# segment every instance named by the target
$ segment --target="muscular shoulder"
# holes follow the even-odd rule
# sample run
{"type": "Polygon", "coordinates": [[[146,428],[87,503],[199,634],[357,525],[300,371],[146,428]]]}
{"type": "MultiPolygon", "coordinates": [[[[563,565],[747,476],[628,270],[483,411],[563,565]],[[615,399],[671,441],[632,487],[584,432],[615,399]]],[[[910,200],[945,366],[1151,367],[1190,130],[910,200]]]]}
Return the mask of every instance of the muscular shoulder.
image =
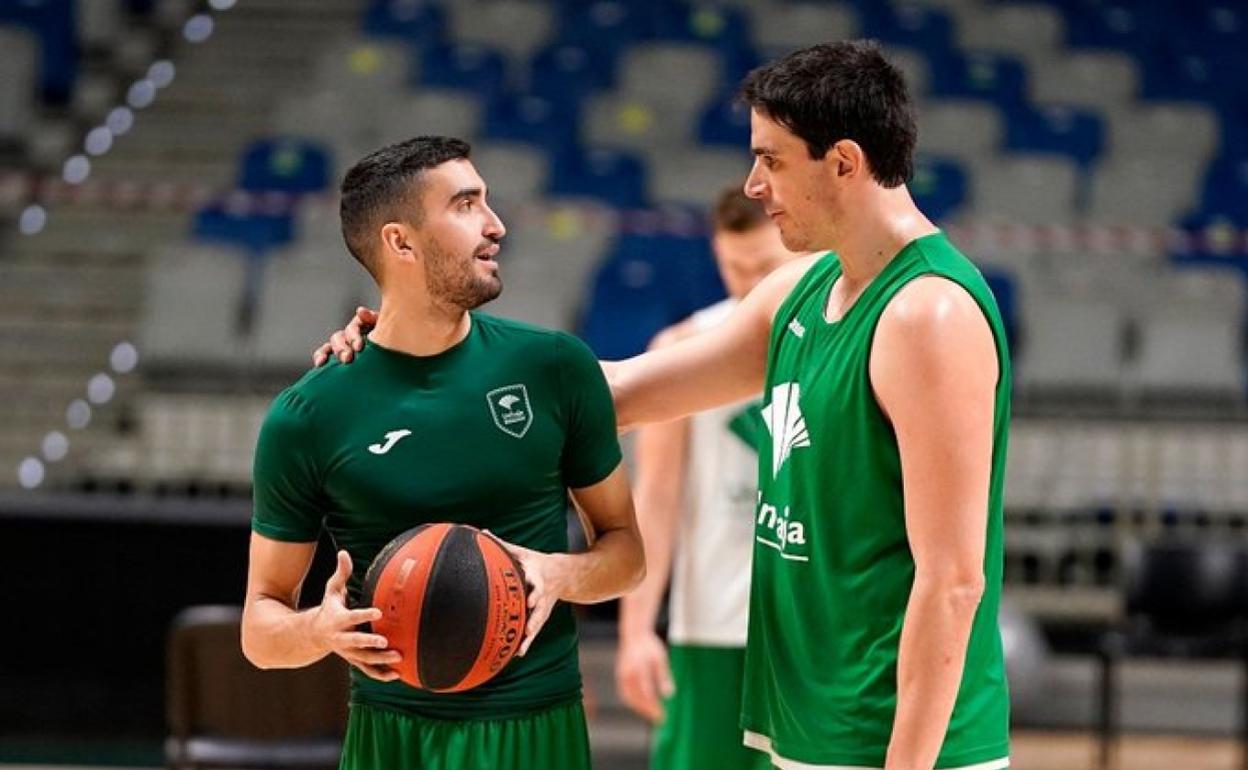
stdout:
{"type": "Polygon", "coordinates": [[[951,365],[960,367],[978,362],[991,362],[995,371],[996,355],[992,332],[982,309],[968,291],[956,282],[940,276],[931,275],[916,278],[896,293],[881,315],[876,331],[872,357],[873,363],[891,367],[889,362],[902,363],[908,369],[934,371],[951,365]]]}
{"type": "Polygon", "coordinates": [[[343,364],[332,357],[329,362],[306,372],[296,381],[279,393],[275,398],[270,409],[270,416],[279,415],[287,419],[314,420],[317,405],[335,399],[335,393],[341,390],[343,382],[351,376],[352,372],[358,370],[354,364],[343,364]]]}
{"type": "Polygon", "coordinates": [[[907,336],[924,336],[947,333],[968,333],[977,328],[989,329],[984,313],[970,293],[955,281],[936,275],[920,276],[909,282],[894,295],[880,317],[880,330],[907,336]]]}

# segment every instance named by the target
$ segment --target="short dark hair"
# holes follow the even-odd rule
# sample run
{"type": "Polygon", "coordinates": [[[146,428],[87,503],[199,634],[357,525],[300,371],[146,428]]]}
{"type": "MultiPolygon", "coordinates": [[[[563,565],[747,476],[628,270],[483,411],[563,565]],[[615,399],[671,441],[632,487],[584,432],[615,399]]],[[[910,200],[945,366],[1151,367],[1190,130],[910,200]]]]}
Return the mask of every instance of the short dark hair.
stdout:
{"type": "Polygon", "coordinates": [[[838,140],[850,139],[862,147],[875,180],[889,188],[904,184],[913,174],[917,128],[906,83],[901,71],[885,59],[876,42],[858,40],[820,44],[795,51],[748,73],[739,94],[746,104],[786,127],[805,142],[811,158],[821,159],[838,140]]]}
{"type": "Polygon", "coordinates": [[[471,146],[461,139],[439,136],[419,136],[414,138],[384,147],[367,155],[348,170],[341,185],[340,219],[343,236],[349,251],[375,278],[379,278],[375,262],[373,235],[381,222],[400,220],[400,209],[406,206],[408,222],[419,226],[420,208],[406,205],[418,196],[420,177],[424,171],[452,160],[470,158],[471,146]]]}
{"type": "Polygon", "coordinates": [[[743,183],[723,189],[715,202],[712,214],[712,224],[715,232],[725,232],[740,233],[749,231],[767,223],[766,213],[761,203],[757,200],[750,198],[743,192],[743,183]]]}

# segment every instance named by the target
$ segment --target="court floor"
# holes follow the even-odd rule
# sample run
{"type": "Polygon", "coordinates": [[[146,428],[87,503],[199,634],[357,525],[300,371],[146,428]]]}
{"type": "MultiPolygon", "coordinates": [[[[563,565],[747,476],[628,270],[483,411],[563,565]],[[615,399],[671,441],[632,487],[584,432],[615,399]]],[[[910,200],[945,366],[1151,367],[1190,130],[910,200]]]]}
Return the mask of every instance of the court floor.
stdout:
{"type": "MultiPolygon", "coordinates": [[[[1123,742],[1115,770],[1240,770],[1237,742],[1226,740],[1162,736],[1131,736],[1123,742]]],[[[1095,770],[1095,743],[1091,735],[1072,733],[1051,733],[1035,731],[1016,731],[1013,736],[1013,762],[1010,770],[1095,770]]],[[[645,736],[643,731],[632,731],[631,747],[612,746],[608,756],[600,757],[596,763],[597,770],[640,770],[645,767],[644,752],[645,736]]],[[[89,770],[80,766],[18,765],[0,765],[3,770],[89,770]]],[[[611,743],[627,736],[615,735],[611,743]]]]}

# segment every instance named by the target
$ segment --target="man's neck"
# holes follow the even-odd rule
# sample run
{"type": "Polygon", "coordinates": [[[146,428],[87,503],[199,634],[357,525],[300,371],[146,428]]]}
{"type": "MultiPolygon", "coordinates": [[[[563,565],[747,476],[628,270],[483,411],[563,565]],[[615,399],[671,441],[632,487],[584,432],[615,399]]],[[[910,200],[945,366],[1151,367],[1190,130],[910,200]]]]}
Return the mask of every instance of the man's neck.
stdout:
{"type": "Polygon", "coordinates": [[[471,328],[471,318],[468,312],[460,308],[450,308],[427,300],[414,302],[406,298],[383,296],[378,323],[368,336],[369,340],[385,348],[410,355],[423,357],[436,355],[453,347],[466,338],[471,328]]]}
{"type": "Polygon", "coordinates": [[[918,210],[904,185],[893,189],[877,188],[861,210],[863,214],[854,217],[843,232],[836,249],[846,281],[852,285],[865,284],[874,278],[908,244],[918,238],[938,231],[934,224],[918,210]]]}

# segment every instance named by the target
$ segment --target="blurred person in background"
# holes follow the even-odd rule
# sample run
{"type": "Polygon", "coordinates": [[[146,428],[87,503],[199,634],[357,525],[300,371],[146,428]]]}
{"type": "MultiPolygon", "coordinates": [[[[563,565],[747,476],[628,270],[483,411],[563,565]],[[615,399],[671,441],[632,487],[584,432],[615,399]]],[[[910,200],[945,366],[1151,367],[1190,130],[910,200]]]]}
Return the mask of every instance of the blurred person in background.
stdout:
{"type": "MultiPolygon", "coordinates": [[[[634,711],[657,726],[651,759],[654,770],[691,770],[702,767],[742,770],[768,768],[769,758],[742,745],[739,723],[744,668],[754,507],[757,499],[758,445],[763,426],[757,393],[753,398],[669,422],[647,425],[637,432],[634,454],[635,498],[648,567],[643,584],[621,599],[615,676],[620,697],[634,711]],[[654,628],[670,578],[668,648],[654,628]]],[[[660,332],[651,349],[663,348],[723,324],[740,301],[764,278],[795,255],[787,250],[761,205],[735,186],[720,193],[712,213],[712,248],[729,297],[660,332]]]]}

